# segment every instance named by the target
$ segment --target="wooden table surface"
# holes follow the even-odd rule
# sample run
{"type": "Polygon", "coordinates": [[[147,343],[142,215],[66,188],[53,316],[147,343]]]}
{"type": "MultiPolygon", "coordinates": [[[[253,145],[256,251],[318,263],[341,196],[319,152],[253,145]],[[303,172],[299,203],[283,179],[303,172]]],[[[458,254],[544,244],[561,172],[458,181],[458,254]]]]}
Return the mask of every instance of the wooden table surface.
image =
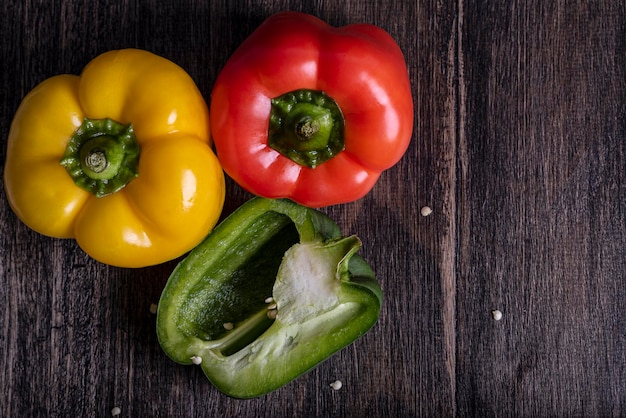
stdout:
{"type": "MultiPolygon", "coordinates": [[[[107,417],[115,406],[127,417],[381,417],[454,416],[599,417],[626,416],[626,9],[624,1],[358,1],[149,0],[104,2],[7,0],[0,5],[1,64],[0,129],[2,166],[10,122],[23,96],[38,83],[58,73],[78,74],[88,61],[107,50],[131,47],[146,49],[177,62],[194,78],[207,100],[219,70],[236,47],[268,16],[285,8],[312,13],[334,25],[364,22],[383,27],[397,40],[405,54],[415,99],[415,130],[409,150],[398,165],[384,173],[372,192],[357,202],[324,209],[345,231],[363,238],[362,253],[373,265],[384,291],[385,301],[378,324],[365,336],[311,372],[272,394],[248,401],[229,399],[211,386],[197,367],[178,366],[165,357],[157,342],[151,304],[156,303],[175,262],[144,269],[118,269],[91,260],[71,241],[43,237],[25,227],[13,214],[3,193],[0,211],[0,417],[56,416],[107,417]],[[328,384],[337,379],[343,381],[343,389],[334,392],[328,384]],[[433,208],[429,217],[419,215],[423,206],[433,208]],[[502,311],[501,321],[493,320],[492,310],[502,311]]],[[[224,216],[251,196],[229,180],[224,216]]]]}

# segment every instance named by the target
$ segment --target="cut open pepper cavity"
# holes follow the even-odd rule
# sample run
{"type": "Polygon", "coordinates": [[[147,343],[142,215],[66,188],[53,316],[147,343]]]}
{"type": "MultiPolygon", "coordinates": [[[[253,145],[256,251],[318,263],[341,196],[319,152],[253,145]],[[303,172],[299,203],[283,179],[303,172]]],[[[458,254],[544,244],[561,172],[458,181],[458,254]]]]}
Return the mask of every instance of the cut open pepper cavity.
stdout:
{"type": "Polygon", "coordinates": [[[252,398],[276,390],[314,367],[367,332],[377,322],[382,302],[382,292],[371,268],[357,252],[362,244],[356,236],[344,237],[336,224],[324,214],[286,199],[270,199],[255,197],[238,208],[223,221],[175,268],[162,293],[157,312],[157,333],[159,342],[165,353],[179,364],[198,364],[212,383],[225,394],[237,398],[252,398]]]}

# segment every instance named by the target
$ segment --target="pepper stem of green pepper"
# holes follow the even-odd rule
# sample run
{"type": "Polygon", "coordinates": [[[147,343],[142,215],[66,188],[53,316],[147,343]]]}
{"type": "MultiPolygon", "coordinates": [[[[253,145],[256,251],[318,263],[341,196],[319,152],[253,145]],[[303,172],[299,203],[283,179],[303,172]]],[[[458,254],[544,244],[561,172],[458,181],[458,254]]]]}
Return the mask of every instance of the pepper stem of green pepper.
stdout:
{"type": "Polygon", "coordinates": [[[271,100],[270,120],[268,130],[268,142],[269,146],[302,166],[313,168],[331,159],[345,149],[344,136],[345,121],[340,108],[332,98],[322,91],[301,89],[286,93],[271,100]]]}
{"type": "Polygon", "coordinates": [[[92,193],[97,197],[102,197],[117,192],[138,175],[139,147],[131,124],[125,125],[110,119],[90,119],[86,118],[70,139],[60,163],[65,168],[77,186],[92,193]]]}

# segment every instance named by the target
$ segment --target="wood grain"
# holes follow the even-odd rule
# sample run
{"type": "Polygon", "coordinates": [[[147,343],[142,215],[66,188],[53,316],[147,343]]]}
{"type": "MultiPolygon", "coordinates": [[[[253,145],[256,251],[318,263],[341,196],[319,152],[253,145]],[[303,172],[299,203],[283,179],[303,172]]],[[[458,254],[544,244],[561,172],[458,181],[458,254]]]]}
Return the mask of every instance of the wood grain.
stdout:
{"type": "Polygon", "coordinates": [[[459,58],[463,69],[462,76],[460,155],[464,155],[459,186],[458,339],[457,386],[457,409],[460,415],[497,416],[508,410],[523,416],[618,416],[626,411],[625,370],[624,282],[626,278],[624,119],[624,9],[616,3],[513,2],[500,5],[468,2],[464,7],[459,58]],[[491,309],[501,309],[504,318],[497,323],[490,316],[491,309]]]}
{"type": "MultiPolygon", "coordinates": [[[[0,5],[1,60],[0,155],[4,163],[10,122],[22,97],[39,82],[58,73],[79,73],[86,63],[101,52],[126,47],[144,48],[175,61],[190,73],[208,100],[214,80],[229,55],[267,16],[284,9],[304,10],[337,25],[366,22],[386,28],[405,52],[415,100],[414,138],[404,160],[383,175],[372,193],[357,202],[323,209],[348,233],[358,234],[365,243],[361,253],[371,262],[384,289],[385,303],[378,323],[368,334],[308,374],[270,395],[245,402],[227,398],[212,387],[198,368],[178,366],[165,357],[157,343],[150,305],[155,303],[176,261],[145,269],[120,269],[93,262],[70,240],[55,240],[34,233],[17,220],[4,197],[0,201],[0,371],[0,417],[108,416],[115,405],[128,417],[194,417],[217,416],[268,417],[584,416],[595,417],[626,416],[626,158],[626,8],[623,2],[514,1],[510,2],[368,1],[318,2],[229,0],[50,2],[7,0],[0,5]],[[328,385],[338,378],[345,386],[334,392],[328,385]],[[433,208],[429,217],[419,214],[423,205],[433,208]],[[504,314],[497,322],[490,313],[497,308],[504,314]]],[[[224,216],[251,197],[229,180],[224,216]]]]}

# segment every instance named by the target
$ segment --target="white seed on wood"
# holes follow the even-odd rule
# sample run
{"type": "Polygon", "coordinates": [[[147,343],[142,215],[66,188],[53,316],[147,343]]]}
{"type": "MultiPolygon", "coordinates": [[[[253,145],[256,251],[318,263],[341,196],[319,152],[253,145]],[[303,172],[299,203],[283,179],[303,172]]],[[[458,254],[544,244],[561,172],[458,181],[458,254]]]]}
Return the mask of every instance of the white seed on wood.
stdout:
{"type": "Polygon", "coordinates": [[[224,329],[228,330],[232,330],[234,328],[234,324],[232,322],[228,322],[223,324],[224,329]]]}
{"type": "Polygon", "coordinates": [[[340,380],[336,380],[330,384],[330,387],[334,390],[339,390],[341,389],[343,385],[341,381],[340,380]]]}
{"type": "Polygon", "coordinates": [[[121,409],[118,407],[114,407],[113,409],[112,407],[111,414],[113,416],[117,416],[121,414],[121,409]]]}
{"type": "Polygon", "coordinates": [[[429,206],[424,206],[423,208],[422,206],[421,212],[420,210],[421,215],[425,217],[430,215],[433,211],[432,210],[429,206]]]}
{"type": "Polygon", "coordinates": [[[200,365],[202,362],[202,357],[198,356],[192,356],[191,359],[192,363],[196,365],[200,365]]]}
{"type": "Polygon", "coordinates": [[[493,310],[491,313],[494,320],[498,321],[501,320],[503,315],[501,311],[499,310],[493,310]]]}

